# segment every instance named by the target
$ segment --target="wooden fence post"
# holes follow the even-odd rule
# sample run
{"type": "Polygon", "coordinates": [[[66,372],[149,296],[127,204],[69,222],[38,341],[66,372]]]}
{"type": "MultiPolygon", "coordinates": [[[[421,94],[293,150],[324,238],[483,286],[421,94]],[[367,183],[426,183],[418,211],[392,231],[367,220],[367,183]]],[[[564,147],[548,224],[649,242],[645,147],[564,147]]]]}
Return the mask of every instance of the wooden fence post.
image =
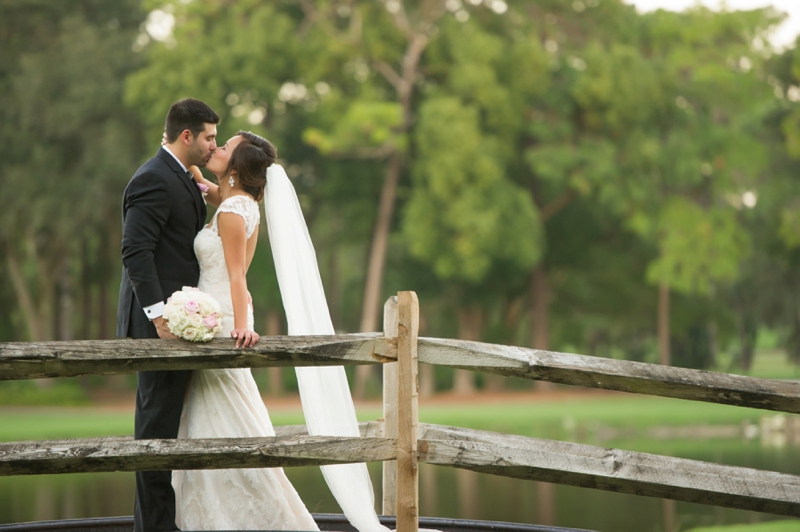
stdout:
{"type": "MultiPolygon", "coordinates": [[[[383,363],[383,438],[397,438],[398,418],[398,362],[383,363]]],[[[397,464],[395,460],[383,461],[382,504],[382,515],[396,515],[397,482],[397,464]]],[[[391,296],[384,304],[384,318],[383,331],[386,338],[398,338],[398,296],[391,296]]]]}
{"type": "Polygon", "coordinates": [[[397,517],[396,528],[397,532],[417,532],[419,512],[417,435],[418,421],[418,395],[419,389],[418,370],[417,342],[419,323],[419,305],[416,293],[411,291],[403,291],[398,293],[398,372],[397,465],[397,517]]]}

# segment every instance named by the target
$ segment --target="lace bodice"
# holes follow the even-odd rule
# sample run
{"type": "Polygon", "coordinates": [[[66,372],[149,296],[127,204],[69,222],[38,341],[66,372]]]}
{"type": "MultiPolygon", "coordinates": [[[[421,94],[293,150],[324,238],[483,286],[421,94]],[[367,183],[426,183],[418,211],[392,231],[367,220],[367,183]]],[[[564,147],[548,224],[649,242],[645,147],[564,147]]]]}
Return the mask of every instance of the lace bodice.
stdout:
{"type": "Polygon", "coordinates": [[[260,222],[260,210],[257,204],[253,198],[247,195],[236,195],[228,198],[222,202],[213,217],[209,225],[214,232],[218,232],[217,225],[217,219],[219,214],[223,212],[235,213],[241,216],[245,221],[247,238],[250,238],[260,222]]]}
{"type": "MultiPolygon", "coordinates": [[[[221,239],[219,235],[217,223],[218,215],[222,212],[238,214],[245,220],[246,238],[250,238],[257,228],[260,221],[260,210],[257,203],[249,196],[237,195],[228,198],[221,203],[210,223],[201,230],[197,235],[194,242],[194,248],[200,267],[200,277],[197,288],[215,298],[220,304],[223,314],[222,326],[220,335],[224,337],[228,336],[233,328],[233,310],[231,298],[229,278],[221,239]]],[[[249,328],[253,328],[251,312],[248,318],[249,328]]]]}

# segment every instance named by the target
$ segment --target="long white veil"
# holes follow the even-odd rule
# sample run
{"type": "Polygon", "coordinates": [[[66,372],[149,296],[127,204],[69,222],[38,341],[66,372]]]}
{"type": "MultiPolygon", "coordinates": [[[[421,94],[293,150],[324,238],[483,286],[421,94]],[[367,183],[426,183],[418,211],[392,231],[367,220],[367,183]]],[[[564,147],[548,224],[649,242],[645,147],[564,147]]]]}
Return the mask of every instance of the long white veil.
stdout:
{"type": "MultiPolygon", "coordinates": [[[[289,335],[330,335],[335,334],[320,276],[315,253],[295,190],[281,165],[273,164],[268,168],[265,195],[266,220],[278,281],[287,319],[289,335]]],[[[297,367],[296,371],[303,408],[309,434],[330,436],[359,437],[358,423],[344,368],[338,367],[297,367]]],[[[386,532],[390,530],[379,523],[374,507],[374,494],[366,463],[321,466],[322,471],[328,485],[350,523],[361,532],[386,532]]]]}

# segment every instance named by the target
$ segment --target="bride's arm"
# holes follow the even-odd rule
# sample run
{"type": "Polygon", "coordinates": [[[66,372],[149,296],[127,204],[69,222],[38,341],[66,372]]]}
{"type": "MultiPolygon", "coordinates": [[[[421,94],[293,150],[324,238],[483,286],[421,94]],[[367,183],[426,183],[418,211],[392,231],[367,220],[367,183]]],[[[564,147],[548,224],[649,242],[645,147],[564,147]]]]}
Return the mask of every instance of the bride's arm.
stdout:
{"type": "Polygon", "coordinates": [[[230,332],[232,337],[236,339],[236,347],[250,347],[258,341],[259,335],[248,328],[248,316],[249,296],[246,279],[247,263],[247,243],[245,222],[241,215],[222,211],[217,217],[218,230],[222,243],[229,278],[234,315],[234,330],[230,332]]]}
{"type": "Polygon", "coordinates": [[[189,169],[192,173],[195,180],[198,184],[208,187],[208,189],[205,193],[206,202],[216,208],[218,207],[221,202],[220,195],[219,186],[203,176],[200,170],[197,166],[193,165],[189,169]]]}

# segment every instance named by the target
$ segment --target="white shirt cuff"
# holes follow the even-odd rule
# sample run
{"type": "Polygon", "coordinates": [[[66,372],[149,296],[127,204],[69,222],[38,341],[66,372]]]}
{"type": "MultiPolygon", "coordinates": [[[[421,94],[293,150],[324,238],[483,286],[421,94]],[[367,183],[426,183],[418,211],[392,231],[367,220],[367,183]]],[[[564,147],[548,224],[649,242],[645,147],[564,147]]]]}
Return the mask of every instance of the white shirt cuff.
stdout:
{"type": "Polygon", "coordinates": [[[165,305],[164,302],[159,302],[143,309],[148,319],[152,321],[156,318],[161,317],[163,314],[165,305]]]}

